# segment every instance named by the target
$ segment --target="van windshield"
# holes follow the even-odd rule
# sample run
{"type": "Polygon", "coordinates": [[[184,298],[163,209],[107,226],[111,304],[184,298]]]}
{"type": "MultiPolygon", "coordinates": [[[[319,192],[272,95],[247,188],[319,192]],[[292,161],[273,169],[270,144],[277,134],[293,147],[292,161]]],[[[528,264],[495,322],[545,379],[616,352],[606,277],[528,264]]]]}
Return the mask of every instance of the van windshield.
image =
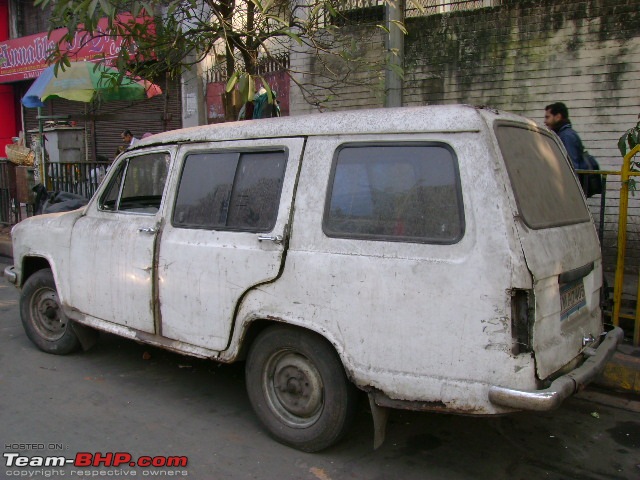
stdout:
{"type": "Polygon", "coordinates": [[[550,134],[522,126],[507,124],[497,124],[495,131],[513,188],[520,215],[527,226],[533,229],[541,229],[590,221],[590,216],[571,168],[560,149],[550,134]]]}

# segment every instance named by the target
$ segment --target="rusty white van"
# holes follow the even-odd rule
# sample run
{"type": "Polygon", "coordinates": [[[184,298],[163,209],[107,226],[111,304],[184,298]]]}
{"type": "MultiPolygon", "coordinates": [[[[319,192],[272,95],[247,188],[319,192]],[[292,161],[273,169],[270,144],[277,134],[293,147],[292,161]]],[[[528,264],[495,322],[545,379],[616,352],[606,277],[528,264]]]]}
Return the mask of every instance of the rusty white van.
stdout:
{"type": "Polygon", "coordinates": [[[552,409],[591,380],[601,369],[622,336],[620,329],[604,330],[600,306],[602,263],[597,233],[565,152],[555,135],[520,116],[469,106],[433,106],[348,112],[242,122],[172,131],[145,139],[119,157],[89,204],[83,210],[28,218],[13,229],[15,265],[5,273],[21,290],[21,317],[28,337],[44,352],[66,354],[95,341],[95,331],[105,331],[185,354],[223,362],[246,361],[246,386],[259,420],[277,440],[305,451],[316,451],[335,443],[348,429],[360,390],[369,394],[377,444],[382,440],[388,408],[486,415],[552,409]]]}

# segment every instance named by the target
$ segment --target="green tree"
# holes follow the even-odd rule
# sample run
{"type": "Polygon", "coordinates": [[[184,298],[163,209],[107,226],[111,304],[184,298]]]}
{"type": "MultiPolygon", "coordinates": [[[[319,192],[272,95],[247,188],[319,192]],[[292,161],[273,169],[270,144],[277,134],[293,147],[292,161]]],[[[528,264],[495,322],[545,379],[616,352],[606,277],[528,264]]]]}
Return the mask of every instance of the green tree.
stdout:
{"type": "MultiPolygon", "coordinates": [[[[627,152],[631,150],[640,143],[640,121],[636,125],[636,126],[629,129],[621,136],[618,142],[618,147],[623,157],[626,156],[627,152]]],[[[640,119],[640,113],[637,117],[640,119]]]]}
{"type": "MultiPolygon", "coordinates": [[[[297,74],[292,77],[309,103],[319,105],[332,96],[337,85],[361,84],[363,78],[358,72],[377,72],[367,78],[381,78],[393,52],[372,59],[360,55],[359,43],[344,26],[348,0],[47,0],[36,0],[36,5],[51,9],[51,29],[66,28],[68,33],[55,45],[48,60],[64,69],[77,49],[69,52],[68,45],[73,41],[76,48],[104,35],[122,41],[122,47],[113,65],[123,73],[127,71],[153,80],[161,74],[177,75],[212,54],[226,63],[226,71],[229,78],[229,90],[237,83],[244,99],[253,99],[259,62],[289,49],[297,49],[317,59],[323,66],[323,80],[305,78],[303,82],[297,74]],[[108,20],[108,28],[103,32],[97,23],[102,17],[108,20]]],[[[396,27],[405,30],[400,22],[396,22],[396,27]]],[[[377,26],[388,31],[383,25],[377,26]]]]}

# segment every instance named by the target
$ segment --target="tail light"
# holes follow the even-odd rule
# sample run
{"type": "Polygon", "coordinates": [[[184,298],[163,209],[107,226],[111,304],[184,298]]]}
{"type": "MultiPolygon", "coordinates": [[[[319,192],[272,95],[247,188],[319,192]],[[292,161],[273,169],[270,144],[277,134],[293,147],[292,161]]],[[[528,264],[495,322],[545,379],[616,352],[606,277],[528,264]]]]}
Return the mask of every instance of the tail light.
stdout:
{"type": "Polygon", "coordinates": [[[513,342],[512,353],[517,354],[532,352],[532,332],[534,317],[534,303],[533,292],[530,290],[513,289],[512,292],[511,310],[512,336],[513,342]]]}

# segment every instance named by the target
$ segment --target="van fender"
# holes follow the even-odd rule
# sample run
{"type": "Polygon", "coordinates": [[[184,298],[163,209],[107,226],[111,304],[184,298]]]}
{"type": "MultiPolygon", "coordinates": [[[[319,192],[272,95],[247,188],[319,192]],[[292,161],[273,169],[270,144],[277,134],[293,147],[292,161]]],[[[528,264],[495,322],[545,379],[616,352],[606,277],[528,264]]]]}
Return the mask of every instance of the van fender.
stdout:
{"type": "Polygon", "coordinates": [[[285,317],[257,312],[251,312],[238,319],[227,349],[220,353],[220,356],[215,360],[223,362],[229,363],[239,360],[243,357],[253,338],[249,334],[254,326],[260,321],[266,325],[278,323],[298,328],[312,332],[322,337],[333,346],[341,361],[346,374],[350,381],[360,388],[363,387],[355,381],[354,369],[350,368],[349,359],[342,344],[328,329],[318,328],[318,325],[304,322],[299,319],[285,317]]]}
{"type": "MultiPolygon", "coordinates": [[[[346,361],[347,356],[342,345],[327,329],[312,328],[309,324],[294,320],[271,315],[261,315],[253,314],[243,318],[238,327],[234,330],[234,334],[230,343],[230,348],[223,352],[216,360],[224,362],[232,362],[244,357],[255,335],[248,334],[257,322],[262,322],[264,327],[275,324],[282,324],[317,334],[330,343],[338,355],[348,378],[359,389],[364,390],[363,385],[359,385],[355,380],[355,374],[346,361]]],[[[374,431],[373,448],[378,449],[384,442],[386,435],[386,427],[389,415],[389,408],[376,403],[374,391],[367,391],[372,416],[374,431]]]]}

